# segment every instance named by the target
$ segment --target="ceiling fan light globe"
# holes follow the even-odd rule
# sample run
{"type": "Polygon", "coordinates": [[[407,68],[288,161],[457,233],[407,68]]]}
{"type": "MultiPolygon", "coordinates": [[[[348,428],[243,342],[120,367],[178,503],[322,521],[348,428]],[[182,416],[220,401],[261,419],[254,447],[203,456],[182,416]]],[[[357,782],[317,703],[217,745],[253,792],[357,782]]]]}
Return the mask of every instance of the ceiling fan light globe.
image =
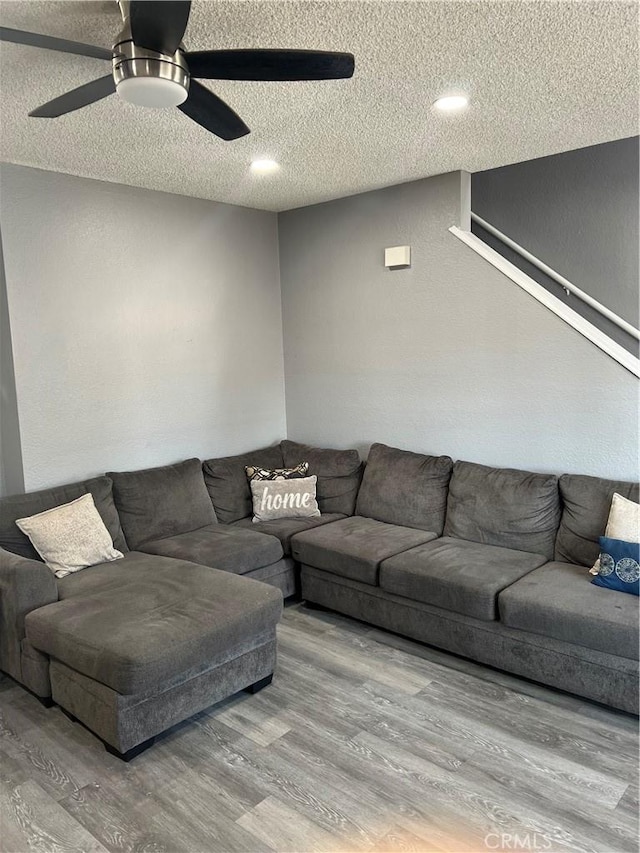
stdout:
{"type": "Polygon", "coordinates": [[[158,77],[130,77],[119,81],[116,87],[117,93],[126,101],[135,105],[153,108],[164,108],[175,107],[181,104],[187,99],[189,89],[174,80],[158,77]]]}

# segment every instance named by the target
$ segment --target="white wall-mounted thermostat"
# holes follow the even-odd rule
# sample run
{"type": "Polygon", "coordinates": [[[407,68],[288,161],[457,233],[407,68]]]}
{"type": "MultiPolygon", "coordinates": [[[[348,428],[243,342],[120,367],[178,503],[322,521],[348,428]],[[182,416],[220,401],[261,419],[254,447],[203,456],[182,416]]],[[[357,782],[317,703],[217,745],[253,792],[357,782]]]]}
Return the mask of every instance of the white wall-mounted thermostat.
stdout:
{"type": "Polygon", "coordinates": [[[397,269],[410,267],[411,261],[411,247],[407,245],[405,246],[400,246],[385,248],[385,266],[390,269],[397,269]]]}

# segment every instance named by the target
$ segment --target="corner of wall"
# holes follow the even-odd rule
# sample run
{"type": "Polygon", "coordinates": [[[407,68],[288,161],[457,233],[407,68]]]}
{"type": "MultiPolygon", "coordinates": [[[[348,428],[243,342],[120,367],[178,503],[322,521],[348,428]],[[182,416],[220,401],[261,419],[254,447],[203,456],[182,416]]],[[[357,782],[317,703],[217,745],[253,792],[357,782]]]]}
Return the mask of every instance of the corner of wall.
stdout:
{"type": "Polygon", "coordinates": [[[285,345],[284,330],[284,311],[281,264],[280,241],[280,220],[281,212],[276,212],[276,255],[278,282],[280,294],[281,337],[282,376],[283,412],[284,438],[288,438],[288,425],[285,368],[285,354],[284,349],[285,345]]]}
{"type": "Polygon", "coordinates": [[[471,231],[471,173],[463,170],[460,173],[460,199],[459,226],[462,231],[471,231]]]}
{"type": "Polygon", "coordinates": [[[6,283],[6,276],[2,243],[2,234],[0,228],[0,494],[24,493],[25,486],[15,378],[11,330],[6,283]]]}

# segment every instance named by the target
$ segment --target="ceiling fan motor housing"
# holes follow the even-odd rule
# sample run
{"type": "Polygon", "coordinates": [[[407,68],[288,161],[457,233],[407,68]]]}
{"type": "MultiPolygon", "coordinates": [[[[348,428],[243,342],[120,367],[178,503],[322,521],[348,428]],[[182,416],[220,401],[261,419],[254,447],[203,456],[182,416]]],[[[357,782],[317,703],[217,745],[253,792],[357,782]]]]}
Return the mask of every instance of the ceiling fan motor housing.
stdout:
{"type": "Polygon", "coordinates": [[[105,60],[112,60],[112,72],[75,88],[31,111],[28,115],[39,118],[54,118],[68,114],[117,93],[125,100],[136,105],[159,108],[177,107],[184,115],[221,139],[229,141],[241,138],[250,132],[249,128],[228,104],[197,80],[296,81],[347,79],[354,74],[354,58],[352,54],[328,51],[281,49],[245,49],[186,51],[182,43],[189,19],[191,0],[117,0],[124,23],[112,49],[0,26],[0,40],[105,60]]]}
{"type": "Polygon", "coordinates": [[[189,71],[181,49],[177,50],[174,55],[167,55],[143,48],[135,45],[130,36],[118,42],[113,49],[113,76],[118,94],[126,100],[137,105],[160,108],[177,106],[187,100],[190,78],[189,71]]]}

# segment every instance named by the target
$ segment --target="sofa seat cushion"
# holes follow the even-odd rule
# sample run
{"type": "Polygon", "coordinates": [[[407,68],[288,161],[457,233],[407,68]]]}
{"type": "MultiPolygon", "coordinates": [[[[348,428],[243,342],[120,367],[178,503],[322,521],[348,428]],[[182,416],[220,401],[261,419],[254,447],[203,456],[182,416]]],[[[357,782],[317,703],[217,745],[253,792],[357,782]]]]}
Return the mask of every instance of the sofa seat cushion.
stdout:
{"type": "Polygon", "coordinates": [[[391,593],[487,621],[498,619],[498,592],[545,562],[544,557],[520,551],[444,537],[424,544],[384,561],[380,568],[380,587],[391,593]]]}
{"type": "MultiPolygon", "coordinates": [[[[25,621],[27,639],[34,648],[122,694],[133,694],[163,689],[255,647],[273,632],[282,612],[282,596],[279,590],[263,583],[206,567],[155,556],[152,576],[148,568],[122,586],[103,587],[85,595],[74,595],[29,613],[25,621]]],[[[128,565],[133,572],[135,561],[128,565]]]]}
{"type": "Polygon", "coordinates": [[[639,637],[639,612],[638,597],[621,592],[599,588],[591,583],[591,577],[583,566],[560,562],[550,562],[527,575],[499,595],[500,618],[506,625],[599,651],[633,659],[637,658],[639,637]]]}
{"type": "Polygon", "coordinates": [[[280,540],[285,556],[291,556],[291,541],[294,534],[345,518],[345,514],[337,513],[326,513],[319,517],[301,518],[286,518],[257,523],[253,523],[252,517],[243,518],[234,522],[231,526],[271,535],[276,537],[280,540]]]}
{"type": "Polygon", "coordinates": [[[193,531],[145,543],[140,550],[150,554],[180,559],[238,574],[242,574],[278,561],[284,555],[280,541],[274,536],[266,535],[257,531],[240,529],[226,525],[214,524],[193,531]]]}
{"type": "Polygon", "coordinates": [[[379,566],[383,560],[436,538],[436,533],[389,524],[368,518],[353,516],[295,535],[292,540],[292,556],[300,562],[348,578],[373,585],[378,585],[379,566]]]}

